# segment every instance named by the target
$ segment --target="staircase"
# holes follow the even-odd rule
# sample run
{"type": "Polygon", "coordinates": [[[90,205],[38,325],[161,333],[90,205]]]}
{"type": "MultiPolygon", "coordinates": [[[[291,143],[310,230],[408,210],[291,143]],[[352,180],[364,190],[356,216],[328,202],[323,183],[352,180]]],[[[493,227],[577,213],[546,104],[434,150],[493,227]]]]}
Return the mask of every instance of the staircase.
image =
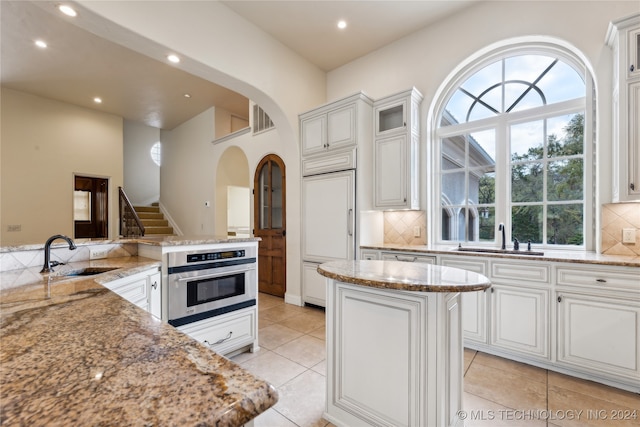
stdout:
{"type": "Polygon", "coordinates": [[[145,236],[153,236],[174,235],[173,228],[168,225],[168,220],[166,220],[157,203],[155,203],[150,206],[134,206],[134,209],[139,217],[144,227],[145,233],[144,231],[145,236]]]}

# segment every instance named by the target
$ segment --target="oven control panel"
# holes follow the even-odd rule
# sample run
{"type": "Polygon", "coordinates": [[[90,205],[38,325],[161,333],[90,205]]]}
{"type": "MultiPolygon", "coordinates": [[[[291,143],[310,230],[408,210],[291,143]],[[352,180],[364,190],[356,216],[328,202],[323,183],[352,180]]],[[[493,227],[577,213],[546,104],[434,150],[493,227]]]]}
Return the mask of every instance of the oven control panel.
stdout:
{"type": "Polygon", "coordinates": [[[228,251],[224,251],[201,253],[193,253],[187,254],[186,259],[187,263],[199,262],[208,261],[223,260],[237,258],[245,258],[245,250],[230,250],[228,251]]]}

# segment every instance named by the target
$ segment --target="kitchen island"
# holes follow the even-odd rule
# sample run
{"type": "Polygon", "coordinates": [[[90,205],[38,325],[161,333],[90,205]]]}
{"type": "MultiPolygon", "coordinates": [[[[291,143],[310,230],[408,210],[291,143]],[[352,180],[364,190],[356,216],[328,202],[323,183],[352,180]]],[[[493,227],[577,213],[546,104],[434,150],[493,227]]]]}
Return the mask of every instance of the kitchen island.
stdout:
{"type": "MultiPolygon", "coordinates": [[[[100,266],[115,266],[115,270],[90,277],[66,277],[54,274],[41,276],[39,280],[3,288],[0,292],[0,423],[4,425],[130,425],[243,426],[277,402],[277,391],[270,385],[109,290],[100,284],[161,264],[156,260],[133,256],[100,260],[100,266]]],[[[97,263],[93,261],[59,268],[78,268],[97,263]]],[[[32,277],[29,273],[26,268],[21,275],[32,277]]]]}
{"type": "Polygon", "coordinates": [[[485,276],[460,269],[423,264],[409,264],[397,261],[349,261],[320,264],[317,271],[327,278],[327,392],[325,418],[338,426],[452,426],[461,425],[463,358],[460,299],[461,292],[481,291],[490,287],[490,282],[485,276]]]}

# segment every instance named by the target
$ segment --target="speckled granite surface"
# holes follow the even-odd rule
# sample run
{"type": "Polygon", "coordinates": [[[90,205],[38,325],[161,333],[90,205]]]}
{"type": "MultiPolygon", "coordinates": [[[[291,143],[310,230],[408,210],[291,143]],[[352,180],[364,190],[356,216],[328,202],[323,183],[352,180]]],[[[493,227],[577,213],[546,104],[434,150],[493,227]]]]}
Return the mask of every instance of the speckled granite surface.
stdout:
{"type": "Polygon", "coordinates": [[[101,260],[102,265],[112,263],[123,268],[91,278],[47,279],[3,289],[0,293],[0,424],[5,425],[55,426],[82,425],[113,425],[240,426],[277,403],[277,392],[271,385],[251,374],[98,284],[158,265],[158,261],[135,257],[101,260]],[[128,262],[129,271],[122,264],[128,262]]]}
{"type": "Polygon", "coordinates": [[[409,263],[398,261],[391,261],[367,260],[365,261],[338,261],[320,264],[317,270],[323,276],[346,283],[378,288],[425,292],[467,292],[483,290],[491,286],[488,278],[479,274],[455,268],[432,265],[424,263],[409,263]]]}
{"type": "Polygon", "coordinates": [[[378,245],[373,245],[361,246],[360,249],[388,250],[393,250],[426,254],[433,254],[467,256],[515,259],[523,259],[535,261],[567,262],[574,263],[620,266],[640,267],[640,257],[634,256],[610,255],[579,251],[545,251],[543,256],[508,254],[472,252],[460,252],[456,250],[456,246],[446,245],[412,245],[390,244],[382,244],[378,245]]]}
{"type": "Polygon", "coordinates": [[[250,242],[255,242],[261,240],[260,238],[250,237],[242,238],[238,237],[218,236],[201,236],[196,235],[192,236],[169,236],[147,237],[142,237],[135,239],[138,243],[143,244],[161,246],[173,246],[210,244],[227,243],[250,242]]]}

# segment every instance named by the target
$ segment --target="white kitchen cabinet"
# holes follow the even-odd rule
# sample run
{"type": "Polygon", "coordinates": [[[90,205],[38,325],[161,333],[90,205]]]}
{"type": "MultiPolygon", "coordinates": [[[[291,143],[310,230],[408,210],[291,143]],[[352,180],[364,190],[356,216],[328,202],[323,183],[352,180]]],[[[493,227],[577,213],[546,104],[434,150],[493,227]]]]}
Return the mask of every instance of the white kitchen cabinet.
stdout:
{"type": "Polygon", "coordinates": [[[179,330],[188,335],[192,338],[204,344],[217,353],[222,355],[226,355],[249,346],[251,352],[259,351],[257,337],[257,308],[253,306],[185,325],[177,328],[179,330]]]}
{"type": "Polygon", "coordinates": [[[161,292],[159,284],[156,291],[152,289],[152,281],[160,284],[160,275],[159,268],[157,267],[152,269],[119,279],[102,284],[107,288],[111,290],[132,303],[150,312],[155,316],[160,318],[161,304],[159,307],[157,299],[161,297],[157,294],[161,292]]]}
{"type": "Polygon", "coordinates": [[[600,375],[607,378],[636,384],[636,392],[640,391],[640,301],[617,298],[612,298],[586,293],[576,293],[568,291],[560,291],[557,296],[558,362],[578,369],[590,375],[600,375]]]}
{"type": "Polygon", "coordinates": [[[402,252],[395,251],[391,252],[380,252],[380,259],[385,260],[389,260],[407,262],[415,262],[432,264],[436,264],[436,257],[432,256],[422,255],[410,252],[402,252]]]}
{"type": "Polygon", "coordinates": [[[325,287],[323,278],[313,269],[312,264],[318,264],[324,262],[340,260],[351,260],[355,258],[355,229],[356,223],[355,200],[355,171],[348,170],[340,172],[304,177],[302,181],[302,257],[303,263],[302,286],[302,293],[303,301],[313,304],[323,306],[326,297],[324,291],[325,287]]]}
{"type": "Polygon", "coordinates": [[[411,90],[378,100],[374,104],[375,125],[374,158],[374,209],[419,209],[419,142],[420,138],[419,123],[419,107],[423,96],[414,88],[411,90]]]}
{"type": "MultiPolygon", "coordinates": [[[[461,294],[462,320],[462,327],[466,347],[473,343],[488,344],[488,320],[487,315],[489,307],[487,297],[487,290],[480,292],[466,292],[461,294]]],[[[456,256],[448,257],[445,256],[440,258],[440,264],[443,266],[458,268],[487,276],[488,266],[488,261],[480,259],[473,259],[456,256]]]]}
{"type": "Polygon", "coordinates": [[[304,302],[322,307],[326,307],[326,279],[317,272],[318,263],[307,262],[303,262],[302,269],[302,281],[303,285],[302,290],[302,297],[304,302]]]}
{"type": "Polygon", "coordinates": [[[491,299],[491,346],[528,355],[548,359],[550,355],[549,348],[549,289],[539,289],[526,287],[506,286],[493,283],[490,291],[491,299]]]}
{"type": "Polygon", "coordinates": [[[462,355],[460,317],[460,293],[431,293],[390,291],[332,281],[328,288],[327,321],[327,396],[325,417],[335,425],[362,426],[452,426],[457,424],[462,406],[462,355]]]}
{"type": "Polygon", "coordinates": [[[315,155],[324,154],[328,152],[356,146],[360,137],[359,124],[361,114],[370,112],[372,100],[364,94],[360,93],[315,109],[300,115],[301,143],[302,158],[315,155]]]}
{"type": "Polygon", "coordinates": [[[612,22],[609,27],[606,42],[613,50],[614,65],[612,98],[613,110],[612,126],[613,130],[613,201],[618,202],[640,200],[640,13],[632,16],[612,22]]]}
{"type": "Polygon", "coordinates": [[[162,314],[162,301],[161,296],[162,292],[161,285],[161,274],[158,270],[157,272],[149,276],[148,275],[149,297],[149,312],[157,318],[161,320],[162,314]]]}

